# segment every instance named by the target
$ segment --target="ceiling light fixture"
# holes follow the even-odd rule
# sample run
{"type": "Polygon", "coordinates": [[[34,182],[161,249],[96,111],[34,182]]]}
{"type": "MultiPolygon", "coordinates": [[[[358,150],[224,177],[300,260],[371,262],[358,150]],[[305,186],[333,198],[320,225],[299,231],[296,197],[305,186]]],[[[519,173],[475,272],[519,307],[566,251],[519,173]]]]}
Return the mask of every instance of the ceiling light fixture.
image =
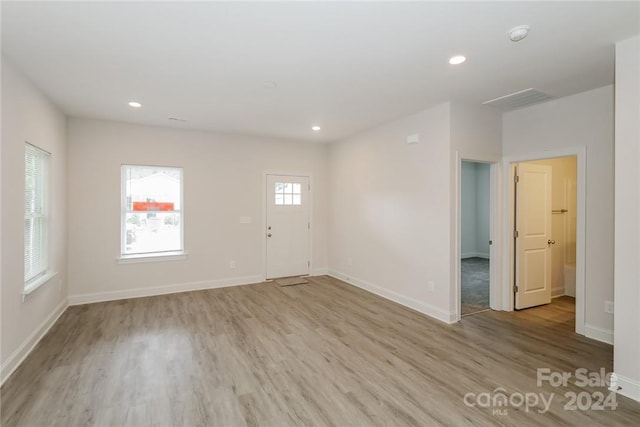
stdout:
{"type": "Polygon", "coordinates": [[[449,60],[449,64],[453,65],[457,65],[461,64],[466,61],[466,57],[462,55],[458,55],[451,57],[449,60]]]}
{"type": "Polygon", "coordinates": [[[522,25],[514,27],[510,31],[509,29],[508,35],[510,39],[514,42],[517,42],[527,37],[529,30],[530,32],[530,27],[527,25],[522,25]]]}
{"type": "Polygon", "coordinates": [[[311,130],[312,129],[314,131],[319,131],[321,130],[320,126],[315,125],[317,126],[312,126],[311,130]]]}
{"type": "Polygon", "coordinates": [[[134,101],[132,101],[128,103],[129,106],[135,108],[139,108],[143,105],[141,103],[134,101]]]}

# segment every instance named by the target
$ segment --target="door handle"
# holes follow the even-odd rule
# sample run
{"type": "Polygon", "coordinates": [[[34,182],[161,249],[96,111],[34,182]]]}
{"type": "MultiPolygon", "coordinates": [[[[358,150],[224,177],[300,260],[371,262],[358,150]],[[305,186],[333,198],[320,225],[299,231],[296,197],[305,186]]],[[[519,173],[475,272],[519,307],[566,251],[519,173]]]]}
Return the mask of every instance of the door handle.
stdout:
{"type": "Polygon", "coordinates": [[[548,242],[548,246],[549,246],[556,243],[555,240],[553,240],[549,239],[548,242]]]}

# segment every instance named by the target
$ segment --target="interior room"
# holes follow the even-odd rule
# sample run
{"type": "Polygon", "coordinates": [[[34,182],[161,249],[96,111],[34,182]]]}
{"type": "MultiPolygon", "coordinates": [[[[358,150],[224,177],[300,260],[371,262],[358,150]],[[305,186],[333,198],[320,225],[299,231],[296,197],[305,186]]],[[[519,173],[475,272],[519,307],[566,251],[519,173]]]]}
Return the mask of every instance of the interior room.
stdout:
{"type": "Polygon", "coordinates": [[[490,164],[464,161],[463,160],[461,169],[461,315],[463,316],[485,310],[490,308],[490,188],[490,164]]]}
{"type": "Polygon", "coordinates": [[[1,7],[0,294],[0,422],[1,426],[172,425],[635,425],[640,417],[640,297],[638,266],[640,255],[640,2],[36,2],[2,1],[1,7]],[[468,302],[469,260],[481,265],[472,302],[468,302]],[[580,383],[578,372],[594,374],[602,381],[580,383]],[[561,385],[549,380],[560,375],[571,379],[561,385]]]}

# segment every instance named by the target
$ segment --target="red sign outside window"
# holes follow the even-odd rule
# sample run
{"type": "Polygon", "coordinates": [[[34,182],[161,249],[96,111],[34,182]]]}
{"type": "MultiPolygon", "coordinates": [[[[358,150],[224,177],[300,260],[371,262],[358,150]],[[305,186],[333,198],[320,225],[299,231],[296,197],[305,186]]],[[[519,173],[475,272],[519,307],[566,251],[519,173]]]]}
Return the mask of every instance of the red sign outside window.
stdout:
{"type": "Polygon", "coordinates": [[[141,211],[145,212],[150,211],[174,211],[174,203],[170,202],[133,202],[133,211],[141,211]]]}

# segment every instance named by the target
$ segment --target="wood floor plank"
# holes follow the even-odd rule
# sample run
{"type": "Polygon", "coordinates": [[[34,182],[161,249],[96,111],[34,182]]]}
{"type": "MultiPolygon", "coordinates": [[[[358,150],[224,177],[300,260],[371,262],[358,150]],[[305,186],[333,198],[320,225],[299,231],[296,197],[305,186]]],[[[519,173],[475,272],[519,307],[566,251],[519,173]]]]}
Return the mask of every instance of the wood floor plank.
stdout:
{"type": "Polygon", "coordinates": [[[466,317],[456,325],[448,325],[327,276],[309,278],[310,283],[286,288],[268,283],[70,307],[0,390],[1,426],[226,426],[380,426],[453,425],[457,426],[640,425],[640,404],[619,396],[616,411],[566,411],[564,393],[607,392],[602,388],[576,386],[573,382],[558,388],[536,385],[536,368],[547,368],[561,373],[584,367],[591,371],[612,370],[612,347],[574,334],[574,300],[559,297],[550,305],[512,313],[487,311],[466,317]],[[541,403],[528,409],[510,406],[505,416],[493,413],[491,408],[464,405],[466,393],[492,393],[498,389],[509,395],[532,392],[555,395],[549,411],[543,414],[541,403]]]}

